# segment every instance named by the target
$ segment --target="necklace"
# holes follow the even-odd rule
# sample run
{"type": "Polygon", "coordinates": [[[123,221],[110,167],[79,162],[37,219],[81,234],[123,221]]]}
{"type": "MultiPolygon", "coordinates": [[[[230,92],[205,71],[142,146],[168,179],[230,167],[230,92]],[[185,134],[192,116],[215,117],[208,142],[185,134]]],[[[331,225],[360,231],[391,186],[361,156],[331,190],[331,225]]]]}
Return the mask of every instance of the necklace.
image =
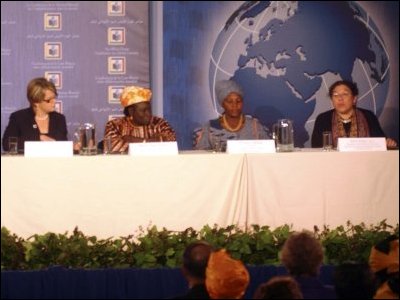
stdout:
{"type": "Polygon", "coordinates": [[[44,117],[40,117],[37,115],[36,114],[35,119],[40,121],[47,120],[48,119],[48,115],[47,113],[44,117]]]}
{"type": "Polygon", "coordinates": [[[349,119],[341,119],[341,122],[345,124],[350,123],[351,122],[351,118],[349,119]]]}
{"type": "Polygon", "coordinates": [[[243,126],[244,122],[244,120],[243,115],[241,115],[237,126],[234,128],[230,127],[230,126],[227,121],[226,118],[225,113],[222,117],[224,127],[228,130],[232,132],[236,132],[237,131],[243,126]]]}

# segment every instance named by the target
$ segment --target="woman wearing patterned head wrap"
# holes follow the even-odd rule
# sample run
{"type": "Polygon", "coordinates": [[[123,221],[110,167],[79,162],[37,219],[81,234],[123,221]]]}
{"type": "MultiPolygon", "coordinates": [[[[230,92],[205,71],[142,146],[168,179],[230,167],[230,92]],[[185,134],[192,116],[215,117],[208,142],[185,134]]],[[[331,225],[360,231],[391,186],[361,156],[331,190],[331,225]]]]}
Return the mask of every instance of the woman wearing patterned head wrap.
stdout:
{"type": "Polygon", "coordinates": [[[231,80],[218,81],[216,85],[216,95],[219,105],[223,108],[224,112],[219,118],[211,120],[202,126],[202,128],[196,129],[194,133],[195,137],[194,148],[198,150],[210,150],[219,148],[222,144],[222,149],[226,148],[226,143],[228,139],[238,140],[261,139],[266,139],[270,138],[268,129],[261,124],[258,120],[250,116],[244,116],[242,112],[243,106],[243,92],[240,86],[235,82],[231,80]]]}
{"type": "Polygon", "coordinates": [[[149,89],[135,86],[128,86],[123,91],[120,97],[121,104],[124,108],[125,117],[111,120],[106,125],[104,139],[111,138],[111,149],[107,149],[112,153],[121,152],[127,152],[129,143],[143,142],[176,141],[176,136],[172,127],[163,119],[152,115],[150,101],[152,94],[149,89]]]}
{"type": "Polygon", "coordinates": [[[250,280],[250,276],[245,266],[241,261],[232,259],[225,249],[223,249],[212,253],[211,252],[206,270],[206,281],[205,281],[207,290],[211,299],[241,299],[244,295],[250,280]]]}
{"type": "Polygon", "coordinates": [[[379,282],[379,287],[373,299],[399,299],[399,238],[396,236],[389,236],[389,237],[372,248],[369,259],[369,264],[372,270],[375,274],[379,282]]]}

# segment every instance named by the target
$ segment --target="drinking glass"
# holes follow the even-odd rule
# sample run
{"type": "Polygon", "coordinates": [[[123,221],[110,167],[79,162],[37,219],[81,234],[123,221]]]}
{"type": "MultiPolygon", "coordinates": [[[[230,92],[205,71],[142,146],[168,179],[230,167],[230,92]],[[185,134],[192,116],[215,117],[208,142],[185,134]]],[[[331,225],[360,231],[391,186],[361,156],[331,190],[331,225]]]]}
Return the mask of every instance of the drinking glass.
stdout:
{"type": "Polygon", "coordinates": [[[16,137],[9,137],[8,142],[9,150],[9,154],[13,155],[18,154],[18,138],[16,137]]]}
{"type": "Polygon", "coordinates": [[[329,151],[333,149],[332,134],[332,132],[330,131],[324,131],[323,134],[323,150],[325,151],[329,151]]]}

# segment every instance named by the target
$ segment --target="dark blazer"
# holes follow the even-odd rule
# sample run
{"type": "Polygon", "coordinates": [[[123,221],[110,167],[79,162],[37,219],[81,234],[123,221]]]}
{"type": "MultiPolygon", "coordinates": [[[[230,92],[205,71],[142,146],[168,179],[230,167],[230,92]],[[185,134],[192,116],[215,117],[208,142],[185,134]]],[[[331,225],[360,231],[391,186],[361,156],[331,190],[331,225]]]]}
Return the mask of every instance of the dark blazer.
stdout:
{"type": "MultiPolygon", "coordinates": [[[[5,130],[2,141],[4,151],[8,151],[8,141],[9,137],[18,137],[18,147],[19,151],[23,152],[24,148],[24,141],[40,141],[40,132],[37,124],[34,117],[34,113],[32,108],[27,108],[12,113],[10,116],[9,122],[5,130]]],[[[51,112],[49,115],[49,131],[46,135],[58,141],[67,141],[67,129],[65,116],[59,113],[55,112],[51,112]]]]}
{"type": "MultiPolygon", "coordinates": [[[[322,147],[322,135],[323,131],[332,131],[332,116],[335,110],[332,109],[317,116],[314,126],[314,129],[312,135],[312,139],[311,143],[313,148],[318,148],[322,147]]],[[[363,113],[365,117],[369,127],[370,137],[386,137],[382,129],[376,116],[370,111],[365,109],[357,108],[363,113]]]]}
{"type": "Polygon", "coordinates": [[[193,287],[184,295],[178,296],[171,299],[210,299],[208,292],[204,284],[200,284],[193,287]]]}

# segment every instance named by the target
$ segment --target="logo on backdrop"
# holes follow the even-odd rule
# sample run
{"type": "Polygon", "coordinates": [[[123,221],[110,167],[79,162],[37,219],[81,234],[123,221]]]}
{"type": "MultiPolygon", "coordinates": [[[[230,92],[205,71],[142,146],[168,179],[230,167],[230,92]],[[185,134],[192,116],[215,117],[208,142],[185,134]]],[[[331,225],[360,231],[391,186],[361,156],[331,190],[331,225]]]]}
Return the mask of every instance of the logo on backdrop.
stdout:
{"type": "Polygon", "coordinates": [[[108,86],[108,103],[113,104],[120,104],[120,100],[119,98],[124,88],[124,86],[108,86]]]}
{"type": "Polygon", "coordinates": [[[44,30],[47,31],[58,31],[62,30],[61,13],[45,13],[44,16],[44,30]]]}
{"type": "Polygon", "coordinates": [[[57,71],[57,72],[50,71],[46,71],[44,77],[49,81],[53,82],[53,83],[57,89],[62,89],[62,72],[57,71]]]}
{"type": "Polygon", "coordinates": [[[108,74],[125,74],[126,72],[126,58],[124,57],[108,57],[108,74]]]}
{"type": "Polygon", "coordinates": [[[62,58],[62,43],[60,42],[45,42],[44,45],[44,56],[45,60],[61,60],[62,58]]]}
{"type": "Polygon", "coordinates": [[[125,16],[125,1],[107,1],[107,7],[108,15],[111,16],[125,16]]]}
{"type": "Polygon", "coordinates": [[[63,113],[63,104],[62,100],[58,100],[58,98],[55,103],[55,111],[59,113],[63,113]]]}
{"type": "Polygon", "coordinates": [[[359,90],[358,106],[371,110],[379,116],[383,109],[387,96],[390,78],[389,59],[384,42],[375,23],[360,5],[354,2],[262,1],[247,1],[236,10],[226,21],[215,42],[210,61],[209,76],[209,85],[213,100],[215,111],[221,113],[214,93],[216,81],[226,79],[233,79],[243,87],[245,98],[245,112],[253,115],[270,127],[277,119],[286,118],[294,120],[295,142],[297,147],[302,147],[310,138],[316,116],[320,113],[332,109],[328,94],[328,88],[334,81],[344,79],[357,82],[359,90]],[[325,22],[320,22],[323,15],[325,22]],[[338,23],[341,26],[331,26],[338,23]]]}
{"type": "Polygon", "coordinates": [[[108,28],[108,44],[111,45],[125,45],[125,37],[126,29],[123,27],[110,27],[112,28],[108,28]]]}

